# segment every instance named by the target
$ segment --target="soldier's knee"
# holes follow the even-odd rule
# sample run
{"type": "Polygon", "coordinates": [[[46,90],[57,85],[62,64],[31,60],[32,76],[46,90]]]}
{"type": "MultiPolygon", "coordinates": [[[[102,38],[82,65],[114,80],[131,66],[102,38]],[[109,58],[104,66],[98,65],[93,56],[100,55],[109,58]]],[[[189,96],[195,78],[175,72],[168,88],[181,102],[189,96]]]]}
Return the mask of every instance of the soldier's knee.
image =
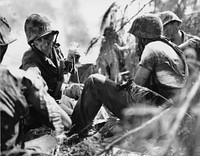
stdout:
{"type": "Polygon", "coordinates": [[[95,84],[104,83],[106,81],[106,77],[104,75],[100,74],[96,73],[98,74],[94,74],[90,75],[85,83],[85,85],[88,84],[95,84]]]}

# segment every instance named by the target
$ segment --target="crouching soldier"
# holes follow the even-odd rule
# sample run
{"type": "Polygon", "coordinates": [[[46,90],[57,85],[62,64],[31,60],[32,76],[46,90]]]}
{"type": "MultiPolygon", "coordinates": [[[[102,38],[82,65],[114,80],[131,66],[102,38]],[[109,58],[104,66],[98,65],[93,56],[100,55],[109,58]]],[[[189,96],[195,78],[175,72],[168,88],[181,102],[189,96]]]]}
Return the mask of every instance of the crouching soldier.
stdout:
{"type": "Polygon", "coordinates": [[[76,54],[78,47],[78,43],[73,43],[69,49],[67,58],[65,58],[60,48],[59,42],[57,44],[57,38],[60,31],[53,29],[53,25],[51,19],[47,15],[41,14],[31,14],[26,20],[24,26],[25,33],[27,38],[27,41],[30,47],[24,54],[22,60],[22,64],[20,68],[24,70],[31,70],[37,74],[42,76],[47,84],[48,88],[48,92],[60,105],[69,115],[71,115],[75,104],[73,100],[67,97],[64,98],[67,99],[62,102],[61,103],[63,85],[64,79],[64,75],[74,72],[74,57],[76,54]]]}

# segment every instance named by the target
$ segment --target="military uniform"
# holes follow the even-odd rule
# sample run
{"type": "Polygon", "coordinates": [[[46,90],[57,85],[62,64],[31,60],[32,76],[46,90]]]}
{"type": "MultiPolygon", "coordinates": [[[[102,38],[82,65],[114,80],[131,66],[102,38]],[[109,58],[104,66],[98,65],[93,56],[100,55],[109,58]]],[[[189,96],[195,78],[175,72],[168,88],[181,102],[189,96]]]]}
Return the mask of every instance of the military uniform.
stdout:
{"type": "Polygon", "coordinates": [[[52,30],[51,25],[51,21],[48,16],[41,14],[32,14],[32,15],[28,17],[25,23],[25,31],[27,38],[28,44],[29,44],[31,48],[23,54],[22,64],[20,68],[26,70],[30,68],[35,70],[37,74],[41,74],[41,75],[46,82],[48,86],[48,91],[52,97],[53,96],[58,101],[61,97],[61,87],[64,80],[64,74],[70,72],[72,68],[72,62],[68,61],[64,58],[64,56],[59,47],[59,45],[56,41],[57,36],[59,32],[56,30],[52,30]],[[52,47],[52,57],[50,58],[43,53],[40,49],[36,48],[34,41],[42,37],[49,35],[50,34],[51,34],[55,36],[52,47]]]}
{"type": "MultiPolygon", "coordinates": [[[[179,31],[173,32],[173,34],[168,34],[167,29],[165,34],[165,28],[165,27],[176,22],[178,23],[178,25],[176,29],[180,29],[178,27],[181,25],[182,21],[176,14],[170,11],[164,11],[160,13],[159,12],[159,17],[160,17],[163,23],[164,31],[164,35],[166,35],[166,37],[167,37],[173,42],[178,42],[175,44],[180,45],[183,43],[184,43],[191,38],[195,37],[196,36],[187,33],[182,30],[177,30],[179,31]],[[175,32],[175,35],[177,32],[177,34],[180,33],[180,39],[179,41],[175,41],[173,37],[170,35],[174,35],[175,32]]],[[[171,29],[175,29],[173,27],[175,26],[171,26],[171,29]]]]}
{"type": "Polygon", "coordinates": [[[73,132],[81,133],[85,130],[86,132],[100,108],[103,104],[107,108],[117,117],[121,119],[123,118],[123,109],[133,107],[144,105],[149,105],[157,107],[160,106],[172,106],[174,102],[170,99],[175,95],[174,90],[179,91],[183,88],[186,83],[187,75],[188,77],[187,67],[184,56],[177,52],[171,47],[161,38],[162,30],[162,21],[156,16],[151,14],[149,15],[142,15],[135,19],[129,32],[137,37],[145,38],[149,39],[149,43],[145,45],[144,52],[144,56],[142,51],[140,65],[143,66],[151,71],[151,75],[155,73],[155,75],[159,83],[154,83],[156,88],[163,89],[162,91],[158,90],[152,91],[150,87],[145,85],[143,86],[138,85],[134,80],[130,80],[126,83],[121,85],[117,84],[111,80],[102,75],[98,74],[94,74],[89,77],[85,83],[84,86],[83,92],[76,105],[74,111],[72,115],[72,123],[76,125],[72,129],[69,134],[73,134],[73,132]],[[164,48],[168,48],[175,55],[171,56],[174,58],[166,57],[165,52],[169,55],[164,48]],[[149,55],[153,55],[154,60],[147,55],[147,47],[150,51],[150,46],[152,48],[149,55]],[[171,78],[167,80],[166,74],[170,74],[171,78]],[[178,69],[181,69],[181,74],[176,73],[178,69]],[[178,63],[172,62],[176,59],[180,60],[178,63]],[[159,49],[159,45],[163,45],[163,49],[159,49]],[[178,78],[178,81],[169,81],[175,79],[178,78]],[[167,94],[164,93],[168,87],[167,94]],[[160,52],[156,54],[156,50],[160,52]],[[159,77],[161,72],[163,75],[159,77]],[[168,69],[165,70],[166,66],[166,64],[168,69]]]}
{"type": "MultiPolygon", "coordinates": [[[[56,108],[56,102],[47,93],[47,87],[45,83],[42,78],[31,73],[27,73],[22,70],[14,68],[7,68],[1,65],[0,70],[0,103],[1,125],[1,149],[2,151],[11,149],[18,145],[22,146],[23,138],[23,122],[26,117],[29,113],[29,108],[32,106],[36,111],[36,113],[42,117],[41,120],[42,121],[52,128],[55,128],[51,122],[53,115],[55,118],[56,108]]],[[[63,125],[60,122],[60,129],[63,125]]],[[[60,119],[60,115],[57,113],[57,114],[60,119]]]]}
{"type": "Polygon", "coordinates": [[[64,74],[70,71],[68,62],[66,62],[62,53],[57,45],[56,44],[53,48],[52,52],[53,54],[53,59],[50,59],[47,57],[42,53],[36,49],[32,48],[25,52],[23,56],[22,61],[21,69],[27,70],[29,68],[34,68],[39,70],[36,70],[44,79],[46,82],[48,86],[48,90],[49,94],[57,100],[61,98],[61,86],[64,80],[64,74]]]}
{"type": "MultiPolygon", "coordinates": [[[[91,126],[94,118],[100,109],[102,105],[109,109],[115,116],[121,119],[123,118],[123,109],[133,107],[133,108],[140,105],[162,106],[164,103],[170,107],[173,103],[166,98],[157,93],[152,91],[145,87],[139,86],[132,82],[125,87],[120,87],[113,81],[100,74],[92,74],[87,80],[84,85],[84,88],[82,94],[79,99],[75,107],[71,118],[72,122],[75,126],[71,130],[70,135],[74,133],[79,133],[83,128],[86,132],[91,126]]],[[[81,132],[84,134],[84,131],[81,132]]]]}
{"type": "Polygon", "coordinates": [[[62,100],[62,96],[63,96],[62,92],[62,87],[64,80],[64,74],[70,73],[74,73],[74,65],[75,63],[74,58],[75,54],[73,52],[77,51],[77,46],[75,43],[69,48],[68,57],[64,59],[64,56],[60,49],[59,44],[56,42],[59,31],[52,29],[51,21],[48,16],[41,14],[31,14],[27,19],[25,23],[25,31],[27,39],[28,44],[30,45],[30,49],[24,53],[22,60],[22,64],[19,68],[26,70],[32,70],[37,74],[41,75],[46,82],[48,87],[48,92],[69,115],[71,115],[75,104],[74,100],[68,97],[64,98],[66,100],[62,100]]]}
{"type": "MultiPolygon", "coordinates": [[[[35,115],[41,118],[37,121],[46,125],[55,130],[56,134],[62,133],[63,129],[63,123],[66,127],[70,127],[71,121],[67,114],[61,109],[53,98],[47,92],[47,87],[46,83],[40,75],[37,75],[30,71],[26,72],[17,68],[0,65],[0,114],[1,142],[0,146],[2,155],[7,155],[13,149],[17,146],[20,148],[23,147],[23,133],[25,124],[24,122],[30,114],[32,107],[35,111],[35,115]]],[[[9,44],[16,40],[10,33],[11,29],[8,23],[4,17],[0,17],[0,62],[1,62],[9,44]]],[[[21,151],[14,150],[11,155],[21,151]]],[[[20,154],[25,152],[25,151],[20,154]]]]}

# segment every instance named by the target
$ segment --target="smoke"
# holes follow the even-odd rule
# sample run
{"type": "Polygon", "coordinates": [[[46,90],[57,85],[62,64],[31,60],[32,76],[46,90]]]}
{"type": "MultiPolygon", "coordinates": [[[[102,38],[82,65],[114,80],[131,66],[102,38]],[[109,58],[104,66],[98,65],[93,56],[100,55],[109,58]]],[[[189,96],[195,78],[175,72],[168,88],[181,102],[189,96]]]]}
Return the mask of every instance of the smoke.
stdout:
{"type": "Polygon", "coordinates": [[[85,22],[84,22],[83,18],[81,14],[81,12],[79,12],[80,8],[79,7],[79,2],[76,0],[72,0],[74,1],[66,1],[64,5],[64,7],[66,11],[64,17],[64,21],[65,21],[64,25],[66,37],[67,44],[70,44],[70,42],[75,41],[79,42],[81,46],[82,45],[85,45],[89,43],[90,37],[88,33],[88,29],[85,22]]]}
{"type": "Polygon", "coordinates": [[[13,45],[10,45],[9,51],[5,54],[4,62],[9,65],[12,64],[16,65],[20,65],[22,56],[27,49],[27,43],[25,34],[24,29],[24,24],[27,17],[33,13],[43,13],[51,17],[54,24],[55,29],[59,30],[58,40],[64,53],[64,55],[67,54],[68,47],[72,41],[77,41],[82,49],[86,49],[91,38],[88,32],[88,29],[80,11],[79,10],[79,0],[72,0],[74,1],[66,0],[37,0],[33,1],[21,0],[1,0],[0,3],[1,10],[0,11],[0,15],[5,17],[8,21],[11,27],[12,27],[12,31],[18,39],[13,45]]]}

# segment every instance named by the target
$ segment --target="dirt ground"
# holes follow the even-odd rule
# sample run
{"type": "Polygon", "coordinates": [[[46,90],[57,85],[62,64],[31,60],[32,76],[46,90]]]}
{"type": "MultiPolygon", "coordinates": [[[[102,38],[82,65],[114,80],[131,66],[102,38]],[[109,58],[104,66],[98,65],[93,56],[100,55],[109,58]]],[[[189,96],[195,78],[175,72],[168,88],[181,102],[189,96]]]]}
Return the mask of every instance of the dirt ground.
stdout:
{"type": "MultiPolygon", "coordinates": [[[[97,132],[93,128],[93,134],[81,140],[77,135],[73,135],[70,137],[65,137],[60,144],[57,143],[49,154],[59,156],[92,156],[96,155],[107,156],[156,156],[162,151],[165,144],[167,140],[165,135],[158,137],[156,137],[151,134],[149,134],[144,137],[138,137],[136,140],[134,137],[130,136],[113,146],[110,150],[106,151],[106,148],[114,141],[122,136],[128,132],[117,118],[109,120],[101,127],[96,128],[97,132]]],[[[173,145],[168,152],[167,156],[185,156],[185,149],[179,144],[176,139],[173,145]]],[[[27,136],[27,140],[29,140],[42,136],[51,134],[52,132],[51,130],[45,127],[45,128],[36,129],[31,131],[27,136]]]]}

